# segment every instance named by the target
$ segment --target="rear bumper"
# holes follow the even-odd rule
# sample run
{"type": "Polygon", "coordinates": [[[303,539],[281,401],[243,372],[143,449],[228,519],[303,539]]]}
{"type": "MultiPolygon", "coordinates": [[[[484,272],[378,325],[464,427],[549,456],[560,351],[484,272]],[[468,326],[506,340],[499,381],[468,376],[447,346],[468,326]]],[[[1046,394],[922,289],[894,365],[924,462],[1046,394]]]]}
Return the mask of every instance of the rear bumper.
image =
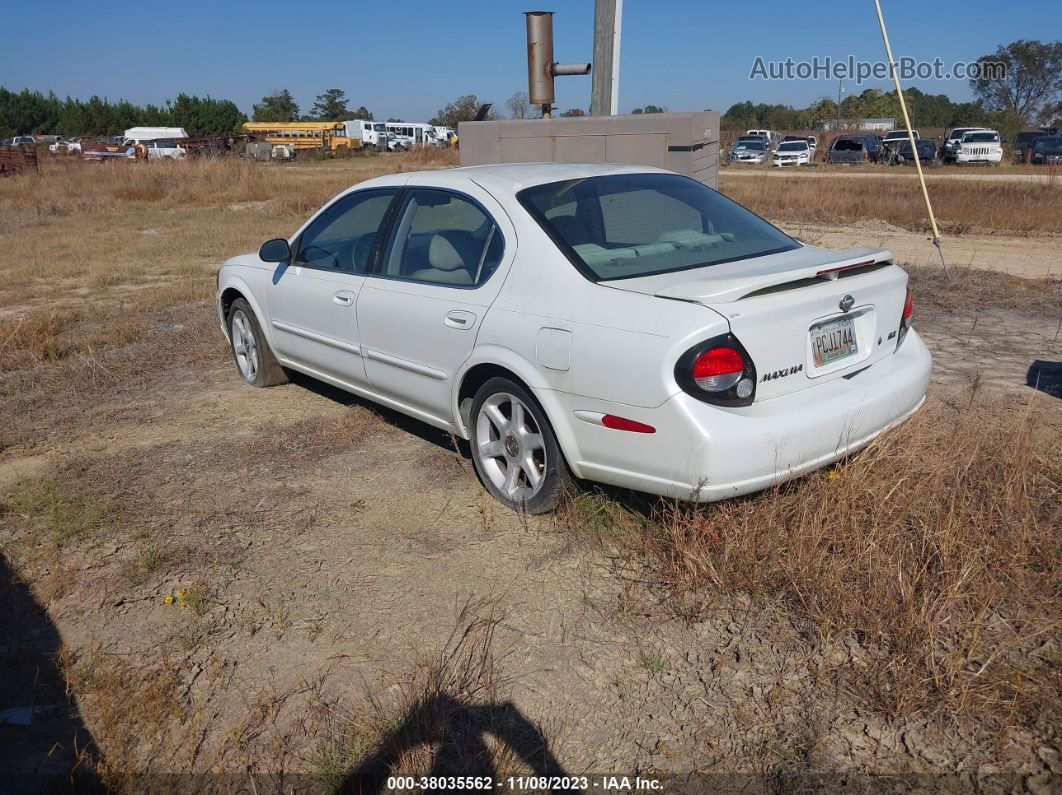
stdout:
{"type": "Polygon", "coordinates": [[[836,461],[864,447],[878,435],[913,414],[924,402],[931,371],[931,355],[915,331],[910,331],[899,352],[848,379],[841,378],[743,408],[725,409],[707,404],[681,392],[654,409],[590,406],[585,398],[564,395],[562,402],[571,408],[615,413],[657,428],[654,434],[625,433],[574,420],[571,424],[578,457],[568,457],[577,476],[673,498],[702,502],[719,500],[765,489],[836,461]]]}

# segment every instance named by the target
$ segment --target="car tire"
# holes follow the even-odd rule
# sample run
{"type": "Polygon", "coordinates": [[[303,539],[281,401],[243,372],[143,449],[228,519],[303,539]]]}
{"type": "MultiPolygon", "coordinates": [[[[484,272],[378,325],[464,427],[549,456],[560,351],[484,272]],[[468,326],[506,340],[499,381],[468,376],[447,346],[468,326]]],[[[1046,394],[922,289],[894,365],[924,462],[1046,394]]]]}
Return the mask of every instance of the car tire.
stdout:
{"type": "Polygon", "coordinates": [[[245,299],[239,297],[231,305],[226,319],[233,359],[242,378],[249,384],[256,387],[268,387],[287,383],[289,379],[286,372],[276,359],[263,332],[255,314],[245,299]]]}
{"type": "Polygon", "coordinates": [[[536,400],[521,386],[508,378],[496,377],[490,379],[481,386],[473,398],[469,431],[473,465],[481,482],[490,494],[512,510],[534,514],[546,513],[554,509],[571,484],[571,476],[547,416],[536,400]]]}

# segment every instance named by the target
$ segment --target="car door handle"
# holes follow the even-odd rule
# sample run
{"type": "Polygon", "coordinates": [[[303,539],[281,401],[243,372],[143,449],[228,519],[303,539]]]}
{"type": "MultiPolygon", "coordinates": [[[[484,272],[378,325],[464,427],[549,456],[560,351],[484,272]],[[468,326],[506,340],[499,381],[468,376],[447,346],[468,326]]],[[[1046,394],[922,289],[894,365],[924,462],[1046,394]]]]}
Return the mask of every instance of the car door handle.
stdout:
{"type": "Polygon", "coordinates": [[[476,315],[470,312],[461,310],[452,310],[445,315],[444,322],[445,325],[453,328],[462,329],[466,329],[471,328],[476,319],[476,315]]]}
{"type": "Polygon", "coordinates": [[[351,306],[355,299],[355,295],[347,291],[339,291],[334,294],[333,299],[334,303],[344,306],[351,306]]]}

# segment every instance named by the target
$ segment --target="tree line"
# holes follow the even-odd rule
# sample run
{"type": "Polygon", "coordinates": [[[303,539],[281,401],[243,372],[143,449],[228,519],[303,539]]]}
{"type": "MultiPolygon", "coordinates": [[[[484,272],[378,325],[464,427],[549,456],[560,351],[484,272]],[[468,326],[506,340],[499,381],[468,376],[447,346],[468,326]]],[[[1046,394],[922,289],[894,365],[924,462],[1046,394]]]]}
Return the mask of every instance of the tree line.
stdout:
{"type": "MultiPolygon", "coordinates": [[[[1008,135],[1028,125],[1062,126],[1062,40],[1048,43],[1019,39],[977,60],[1006,65],[1006,76],[1003,80],[976,78],[968,81],[976,99],[969,102],[954,102],[945,94],[930,95],[912,87],[903,92],[915,126],[948,128],[964,124],[983,124],[1008,135]]],[[[238,129],[247,118],[232,101],[183,94],[161,106],[141,106],[122,100],[114,102],[94,96],[86,101],[26,90],[16,93],[0,87],[0,138],[21,134],[115,135],[132,126],[173,126],[185,128],[191,135],[218,134],[238,129]]],[[[897,92],[870,88],[837,101],[825,96],[805,108],[747,101],[732,105],[722,116],[722,128],[813,129],[827,122],[872,118],[902,118],[897,92]]],[[[341,121],[353,119],[374,120],[374,114],[363,105],[351,111],[345,91],[331,87],[317,96],[308,114],[304,115],[288,89],[274,91],[252,107],[254,121],[341,121]]],[[[456,128],[460,122],[474,120],[483,102],[474,94],[466,94],[439,109],[429,122],[456,128]]],[[[542,110],[530,104],[526,93],[517,91],[505,103],[512,118],[535,118],[542,110]]],[[[665,112],[667,108],[650,104],[629,111],[636,114],[665,112]]],[[[561,116],[586,115],[582,108],[570,108],[557,114],[561,116]]],[[[493,107],[485,118],[504,118],[493,107]]]]}
{"type": "MultiPolygon", "coordinates": [[[[954,102],[945,94],[931,95],[913,87],[903,91],[913,126],[950,128],[963,125],[986,125],[1009,136],[1026,126],[1059,126],[1062,121],[1062,41],[1046,42],[1019,40],[997,48],[995,52],[981,56],[977,62],[1005,65],[1005,75],[1002,80],[980,76],[967,81],[976,99],[968,102],[954,102]]],[[[894,118],[902,125],[902,112],[897,92],[870,88],[842,99],[840,103],[830,97],[823,97],[805,108],[796,108],[790,105],[743,102],[732,105],[720,118],[723,129],[761,128],[780,129],[814,129],[825,123],[851,121],[868,118],[894,118]]]]}
{"type": "MultiPolygon", "coordinates": [[[[730,106],[721,118],[722,129],[762,128],[775,129],[813,129],[827,123],[844,122],[869,118],[894,118],[902,121],[902,114],[896,92],[883,92],[877,89],[867,89],[859,94],[844,97],[840,105],[832,98],[824,97],[804,108],[781,104],[756,103],[745,101],[730,106]]],[[[944,94],[930,95],[912,87],[903,92],[914,125],[928,127],[952,127],[958,124],[980,124],[988,121],[989,111],[979,102],[954,102],[944,94]]]]}
{"type": "Polygon", "coordinates": [[[113,101],[95,96],[87,100],[60,98],[50,91],[47,95],[25,89],[17,94],[0,86],[0,138],[23,134],[59,135],[66,136],[83,135],[112,136],[134,126],[172,126],[185,128],[190,135],[218,134],[236,129],[247,119],[234,102],[180,93],[176,99],[161,106],[150,104],[142,106],[123,100],[113,101]]]}

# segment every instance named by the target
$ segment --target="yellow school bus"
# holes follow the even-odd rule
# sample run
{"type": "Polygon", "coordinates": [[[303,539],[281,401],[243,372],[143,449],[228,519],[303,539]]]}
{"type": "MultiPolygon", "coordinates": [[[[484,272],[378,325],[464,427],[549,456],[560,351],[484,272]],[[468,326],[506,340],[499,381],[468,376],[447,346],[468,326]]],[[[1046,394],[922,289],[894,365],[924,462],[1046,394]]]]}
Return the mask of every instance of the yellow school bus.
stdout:
{"type": "Polygon", "coordinates": [[[295,150],[322,149],[330,152],[349,151],[359,148],[363,142],[346,137],[344,122],[252,122],[245,122],[243,126],[248,133],[262,138],[270,144],[287,144],[293,146],[295,150]]]}

